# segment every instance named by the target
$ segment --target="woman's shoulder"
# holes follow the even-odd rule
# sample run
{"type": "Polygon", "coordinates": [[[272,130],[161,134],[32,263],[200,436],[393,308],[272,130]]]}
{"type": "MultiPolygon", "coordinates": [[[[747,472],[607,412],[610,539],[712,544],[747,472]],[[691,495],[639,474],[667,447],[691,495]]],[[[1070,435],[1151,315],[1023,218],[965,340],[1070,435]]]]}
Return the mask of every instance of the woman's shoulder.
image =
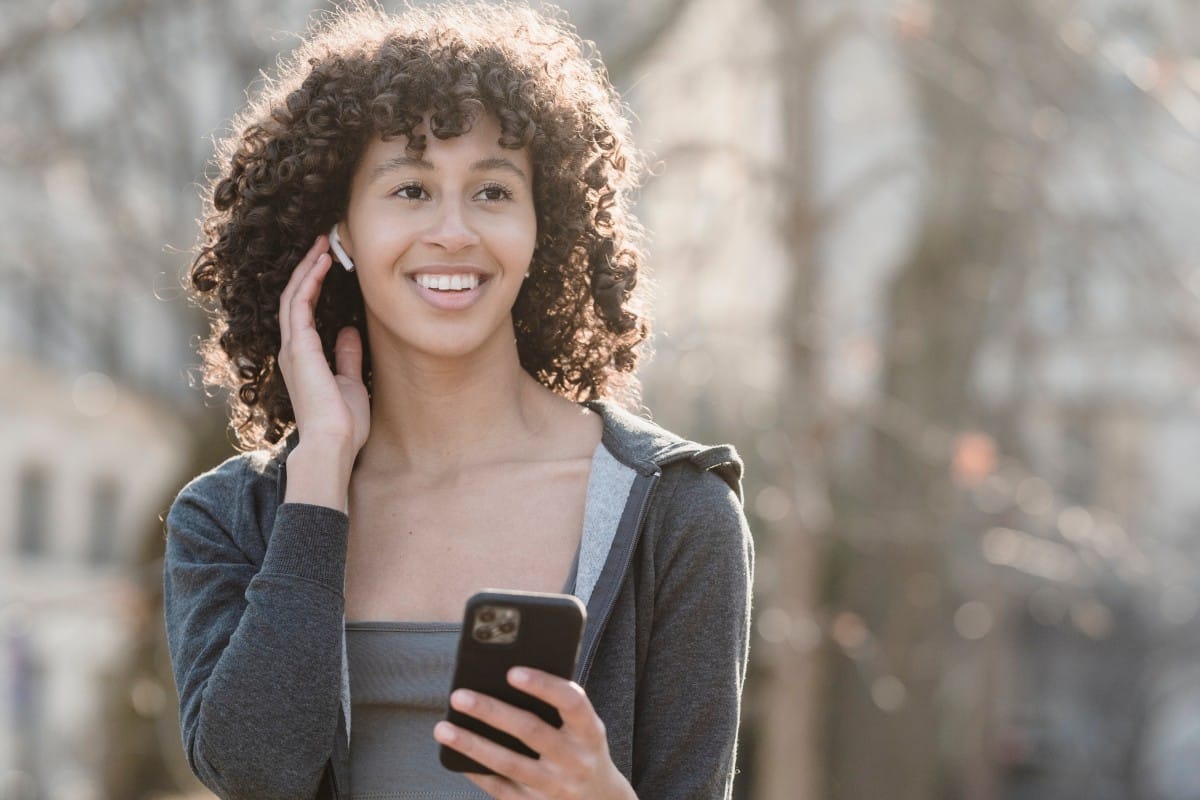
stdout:
{"type": "Polygon", "coordinates": [[[745,464],[732,444],[704,444],[674,433],[648,418],[633,413],[607,400],[587,402],[588,407],[600,414],[604,424],[603,443],[616,458],[646,476],[665,472],[680,473],[682,478],[691,473],[701,484],[709,483],[698,476],[710,474],[720,477],[741,501],[741,482],[745,464]]]}
{"type": "Polygon", "coordinates": [[[193,477],[181,488],[180,494],[192,494],[219,495],[239,492],[248,481],[268,479],[275,480],[280,463],[278,450],[261,449],[234,454],[216,465],[193,477]]]}
{"type": "Polygon", "coordinates": [[[657,481],[643,534],[644,553],[665,572],[674,564],[678,574],[693,574],[706,580],[719,573],[730,591],[739,592],[745,588],[753,564],[753,541],[743,505],[742,484],[743,462],[732,444],[711,445],[685,438],[644,417],[603,401],[587,403],[604,418],[604,443],[615,458],[638,471],[645,479],[657,481]]]}
{"type": "Polygon", "coordinates": [[[198,512],[211,517],[236,518],[245,506],[255,506],[276,494],[282,450],[278,447],[243,452],[230,456],[218,464],[189,479],[178,492],[168,512],[168,521],[198,512]]]}

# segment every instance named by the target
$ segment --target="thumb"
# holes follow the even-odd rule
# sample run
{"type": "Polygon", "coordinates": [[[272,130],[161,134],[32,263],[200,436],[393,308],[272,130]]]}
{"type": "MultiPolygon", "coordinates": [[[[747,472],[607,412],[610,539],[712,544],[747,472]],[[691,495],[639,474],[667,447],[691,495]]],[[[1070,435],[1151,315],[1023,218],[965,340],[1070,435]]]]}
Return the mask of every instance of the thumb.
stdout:
{"type": "Polygon", "coordinates": [[[335,359],[337,374],[361,382],[362,378],[362,344],[359,332],[355,327],[349,326],[340,330],[335,343],[335,359]]]}

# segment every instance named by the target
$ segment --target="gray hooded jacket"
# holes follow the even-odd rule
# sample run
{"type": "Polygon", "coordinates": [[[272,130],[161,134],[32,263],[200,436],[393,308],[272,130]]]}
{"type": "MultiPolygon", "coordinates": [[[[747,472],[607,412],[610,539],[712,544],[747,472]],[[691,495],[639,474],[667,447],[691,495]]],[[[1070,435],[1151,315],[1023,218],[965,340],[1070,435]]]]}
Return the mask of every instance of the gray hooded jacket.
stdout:
{"type": "MultiPolygon", "coordinates": [[[[347,800],[349,796],[349,688],[345,653],[343,588],[349,517],[338,509],[285,502],[286,457],[299,439],[295,433],[278,448],[237,455],[186,484],[166,517],[165,617],[187,758],[198,779],[225,800],[347,800]]],[[[587,586],[587,622],[575,679],[584,687],[606,729],[612,759],[643,800],[729,798],[732,786],[741,694],[747,661],[753,546],[741,505],[741,462],[732,446],[705,447],[678,437],[605,401],[588,403],[604,419],[603,443],[628,477],[629,494],[608,539],[581,543],[579,574],[587,586]]]]}

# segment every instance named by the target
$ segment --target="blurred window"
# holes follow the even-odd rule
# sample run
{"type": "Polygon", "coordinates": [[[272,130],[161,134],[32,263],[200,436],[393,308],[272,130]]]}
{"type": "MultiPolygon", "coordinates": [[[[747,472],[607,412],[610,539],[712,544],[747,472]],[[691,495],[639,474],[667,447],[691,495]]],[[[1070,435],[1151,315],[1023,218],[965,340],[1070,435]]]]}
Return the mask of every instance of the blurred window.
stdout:
{"type": "Polygon", "coordinates": [[[40,556],[46,554],[48,546],[49,476],[44,468],[37,466],[27,466],[23,470],[19,479],[17,521],[17,551],[20,556],[40,556]]]}
{"type": "Polygon", "coordinates": [[[102,564],[114,562],[116,556],[117,534],[117,514],[119,498],[119,492],[116,482],[111,478],[105,477],[97,480],[92,486],[91,513],[90,559],[93,563],[102,564]]]}

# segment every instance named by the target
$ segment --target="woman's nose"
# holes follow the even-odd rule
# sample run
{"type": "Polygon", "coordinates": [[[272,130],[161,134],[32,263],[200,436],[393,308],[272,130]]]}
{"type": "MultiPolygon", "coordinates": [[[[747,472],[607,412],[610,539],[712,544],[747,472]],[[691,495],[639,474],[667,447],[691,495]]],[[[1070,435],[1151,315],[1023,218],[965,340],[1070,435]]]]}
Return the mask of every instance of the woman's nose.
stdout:
{"type": "Polygon", "coordinates": [[[441,247],[452,253],[478,243],[479,237],[468,217],[468,211],[460,201],[443,201],[435,206],[433,218],[426,230],[424,238],[427,243],[441,247]]]}

